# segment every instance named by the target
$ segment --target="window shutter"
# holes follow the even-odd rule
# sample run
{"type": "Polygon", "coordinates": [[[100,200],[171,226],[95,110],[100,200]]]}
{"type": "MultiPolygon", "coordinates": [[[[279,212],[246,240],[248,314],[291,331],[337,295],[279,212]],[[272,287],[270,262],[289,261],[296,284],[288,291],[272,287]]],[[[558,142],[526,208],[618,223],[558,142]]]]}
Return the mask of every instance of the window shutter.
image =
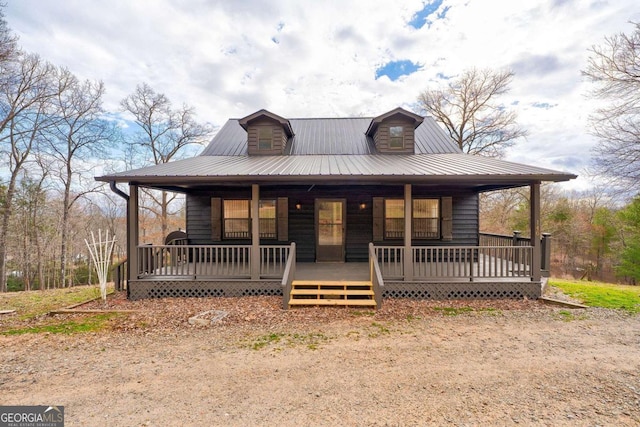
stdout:
{"type": "Polygon", "coordinates": [[[221,198],[211,198],[211,218],[212,240],[215,241],[221,241],[222,232],[221,203],[221,198]]]}
{"type": "Polygon", "coordinates": [[[288,241],[288,197],[279,197],[277,200],[277,205],[276,209],[277,213],[277,236],[279,241],[288,241]]]}
{"type": "Polygon", "coordinates": [[[452,201],[452,197],[443,197],[442,200],[442,241],[449,241],[453,240],[452,229],[452,220],[453,214],[452,201]]]}
{"type": "Polygon", "coordinates": [[[373,241],[384,241],[384,198],[380,197],[373,197],[373,241]]]}

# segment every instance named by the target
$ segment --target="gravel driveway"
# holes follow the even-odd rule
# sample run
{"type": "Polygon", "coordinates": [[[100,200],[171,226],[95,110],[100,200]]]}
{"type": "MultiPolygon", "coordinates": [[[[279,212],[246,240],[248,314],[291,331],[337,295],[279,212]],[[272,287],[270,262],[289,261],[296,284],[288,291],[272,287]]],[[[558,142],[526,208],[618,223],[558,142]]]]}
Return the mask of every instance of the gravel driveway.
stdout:
{"type": "Polygon", "coordinates": [[[2,404],[65,405],[66,426],[170,426],[339,425],[354,426],[397,425],[640,425],[640,317],[602,309],[573,310],[551,307],[533,301],[441,302],[387,301],[379,312],[329,308],[315,308],[281,311],[278,298],[255,297],[239,299],[164,300],[111,303],[141,312],[113,318],[113,330],[98,333],[69,335],[45,334],[0,337],[0,383],[2,404]],[[227,311],[228,317],[208,327],[192,327],[186,322],[190,315],[212,309],[227,311]]]}

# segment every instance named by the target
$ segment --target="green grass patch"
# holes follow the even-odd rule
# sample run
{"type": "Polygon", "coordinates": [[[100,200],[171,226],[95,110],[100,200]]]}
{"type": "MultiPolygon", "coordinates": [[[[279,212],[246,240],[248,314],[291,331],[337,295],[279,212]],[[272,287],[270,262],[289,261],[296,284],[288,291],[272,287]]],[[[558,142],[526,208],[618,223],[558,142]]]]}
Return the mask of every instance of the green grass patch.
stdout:
{"type": "Polygon", "coordinates": [[[412,314],[408,314],[406,317],[406,321],[410,323],[411,322],[421,320],[421,318],[420,316],[416,316],[412,314]]]}
{"type": "Polygon", "coordinates": [[[28,320],[46,314],[50,311],[63,308],[99,297],[100,294],[98,286],[80,286],[76,287],[39,291],[23,291],[0,294],[0,310],[16,310],[19,320],[28,320]]]}
{"type": "Polygon", "coordinates": [[[386,334],[390,334],[390,330],[385,326],[381,324],[376,322],[372,322],[371,326],[372,328],[368,335],[369,337],[373,338],[386,334]]]}
{"type": "Polygon", "coordinates": [[[445,315],[451,316],[455,316],[474,311],[474,309],[470,307],[434,307],[434,310],[441,312],[445,315]]]}
{"type": "Polygon", "coordinates": [[[352,315],[356,317],[365,316],[373,316],[376,314],[375,311],[367,310],[354,310],[353,312],[352,310],[352,315]]]}
{"type": "Polygon", "coordinates": [[[260,350],[268,347],[276,351],[282,350],[285,347],[294,347],[302,344],[311,350],[317,350],[321,344],[329,340],[329,339],[325,334],[318,332],[312,332],[304,334],[296,333],[287,334],[274,332],[266,335],[260,336],[252,340],[248,343],[248,347],[254,350],[260,350]]]}
{"type": "Polygon", "coordinates": [[[259,337],[250,345],[253,350],[258,350],[263,348],[270,344],[279,343],[283,335],[279,333],[270,333],[270,334],[259,337]]]}
{"type": "Polygon", "coordinates": [[[110,320],[119,315],[116,313],[104,313],[81,318],[81,319],[65,321],[60,323],[54,323],[29,327],[22,327],[9,329],[1,332],[0,333],[7,336],[28,334],[31,333],[36,334],[41,333],[64,334],[68,335],[77,333],[98,332],[108,327],[110,320]]]}
{"type": "Polygon", "coordinates": [[[635,314],[640,313],[640,286],[619,285],[610,283],[578,281],[575,280],[549,279],[549,285],[559,288],[567,295],[581,301],[588,306],[623,310],[629,313],[635,314]]]}
{"type": "Polygon", "coordinates": [[[557,317],[562,320],[566,322],[574,321],[575,320],[584,320],[588,318],[585,314],[581,314],[577,316],[572,312],[568,310],[561,310],[557,312],[557,317]]]}

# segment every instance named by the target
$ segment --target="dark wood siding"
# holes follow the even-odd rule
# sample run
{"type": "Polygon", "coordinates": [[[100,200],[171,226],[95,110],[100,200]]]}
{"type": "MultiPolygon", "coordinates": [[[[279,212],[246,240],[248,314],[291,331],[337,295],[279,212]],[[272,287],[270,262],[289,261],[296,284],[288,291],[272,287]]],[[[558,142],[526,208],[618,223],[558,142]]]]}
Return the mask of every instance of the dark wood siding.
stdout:
{"type": "Polygon", "coordinates": [[[287,197],[277,197],[277,206],[276,210],[277,220],[277,237],[279,241],[288,241],[288,214],[289,206],[287,197]]]}
{"type": "MultiPolygon", "coordinates": [[[[368,260],[368,243],[373,241],[381,245],[403,245],[403,240],[374,240],[373,230],[374,214],[374,198],[381,197],[404,198],[404,186],[306,186],[260,186],[260,198],[272,198],[287,197],[287,204],[288,239],[281,241],[262,239],[261,244],[281,244],[295,241],[297,245],[297,257],[300,262],[315,262],[315,236],[314,207],[316,198],[343,198],[347,199],[346,250],[346,261],[359,261],[363,262],[368,260]]],[[[452,240],[414,240],[413,245],[478,245],[478,196],[473,192],[447,188],[412,186],[413,197],[452,197],[452,240]]],[[[211,220],[211,198],[251,198],[251,191],[249,187],[226,188],[213,188],[209,191],[191,194],[186,199],[187,234],[190,244],[213,244],[211,220]]],[[[222,240],[222,244],[250,244],[250,241],[222,240]]],[[[282,207],[284,202],[279,200],[278,205],[282,207]]]]}
{"type": "Polygon", "coordinates": [[[380,241],[384,240],[384,220],[385,222],[384,213],[384,197],[373,197],[372,207],[373,209],[372,216],[373,214],[373,241],[380,241]]]}
{"type": "Polygon", "coordinates": [[[212,197],[210,207],[211,217],[211,221],[210,221],[212,233],[211,234],[213,241],[222,241],[222,199],[219,197],[212,197]]]}
{"type": "Polygon", "coordinates": [[[374,134],[374,140],[377,150],[382,153],[411,154],[415,153],[415,130],[411,121],[400,118],[393,118],[382,122],[374,134]],[[403,126],[404,149],[394,148],[389,148],[389,129],[394,126],[403,126]]]}
{"type": "Polygon", "coordinates": [[[453,217],[453,212],[452,197],[441,197],[441,237],[443,241],[451,241],[453,238],[453,225],[452,221],[453,217]]]}
{"type": "Polygon", "coordinates": [[[287,136],[282,126],[278,122],[268,119],[261,119],[259,120],[252,121],[247,130],[247,134],[248,154],[253,155],[282,155],[287,142],[287,136]],[[260,128],[263,128],[268,127],[272,129],[272,150],[259,150],[258,144],[260,128]]]}

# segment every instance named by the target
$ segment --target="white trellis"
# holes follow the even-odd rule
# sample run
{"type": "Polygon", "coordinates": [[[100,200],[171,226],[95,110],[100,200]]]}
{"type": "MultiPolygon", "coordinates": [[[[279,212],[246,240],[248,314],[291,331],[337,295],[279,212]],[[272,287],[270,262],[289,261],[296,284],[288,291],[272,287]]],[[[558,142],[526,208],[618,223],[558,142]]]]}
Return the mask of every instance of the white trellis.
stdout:
{"type": "Polygon", "coordinates": [[[111,261],[111,255],[116,239],[114,235],[110,241],[108,229],[106,232],[103,239],[102,231],[98,229],[98,240],[96,241],[93,231],[91,233],[91,243],[85,239],[85,242],[88,248],[98,276],[101,296],[103,301],[106,301],[106,291],[107,277],[111,261]]]}

